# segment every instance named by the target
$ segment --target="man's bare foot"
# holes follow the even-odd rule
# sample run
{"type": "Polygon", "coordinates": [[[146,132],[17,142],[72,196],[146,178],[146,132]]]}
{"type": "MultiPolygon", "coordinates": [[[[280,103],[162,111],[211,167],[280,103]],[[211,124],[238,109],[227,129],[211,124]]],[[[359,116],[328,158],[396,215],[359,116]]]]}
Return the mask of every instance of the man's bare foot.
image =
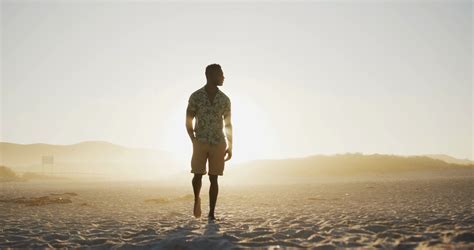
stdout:
{"type": "Polygon", "coordinates": [[[208,216],[208,220],[211,221],[220,221],[220,218],[217,218],[213,215],[209,214],[208,216]]]}
{"type": "Polygon", "coordinates": [[[195,198],[194,205],[194,216],[197,218],[201,217],[201,201],[199,196],[196,200],[195,198]]]}

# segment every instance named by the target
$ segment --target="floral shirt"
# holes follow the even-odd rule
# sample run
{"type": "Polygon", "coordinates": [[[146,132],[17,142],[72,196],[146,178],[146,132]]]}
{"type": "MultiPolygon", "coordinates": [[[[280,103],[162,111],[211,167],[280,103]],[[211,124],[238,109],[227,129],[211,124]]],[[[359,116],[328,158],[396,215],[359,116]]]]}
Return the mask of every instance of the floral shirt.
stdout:
{"type": "Polygon", "coordinates": [[[211,104],[207,93],[204,86],[191,94],[189,98],[187,110],[194,111],[196,112],[195,120],[196,119],[194,131],[195,131],[195,135],[198,141],[211,144],[226,143],[223,129],[224,117],[231,113],[231,105],[230,98],[219,89],[218,90],[211,104]]]}

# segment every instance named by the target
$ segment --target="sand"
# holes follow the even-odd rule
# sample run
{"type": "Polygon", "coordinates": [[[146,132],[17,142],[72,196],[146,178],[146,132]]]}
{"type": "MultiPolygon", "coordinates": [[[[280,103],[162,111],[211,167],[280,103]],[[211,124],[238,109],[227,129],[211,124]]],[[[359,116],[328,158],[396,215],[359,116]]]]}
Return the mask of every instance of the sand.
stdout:
{"type": "Polygon", "coordinates": [[[325,183],[305,185],[269,186],[254,186],[242,187],[221,185],[215,214],[222,221],[210,222],[206,218],[208,211],[208,185],[203,183],[202,192],[203,218],[197,219],[192,216],[193,199],[191,186],[174,188],[140,183],[98,183],[78,184],[58,182],[41,182],[1,183],[0,195],[0,248],[49,247],[80,247],[129,248],[143,247],[159,249],[232,249],[252,247],[305,247],[330,249],[340,247],[384,248],[474,248],[473,179],[469,178],[413,181],[325,183]],[[32,205],[27,202],[13,202],[20,197],[24,200],[34,201],[35,197],[48,200],[68,199],[72,202],[49,203],[32,205]]]}

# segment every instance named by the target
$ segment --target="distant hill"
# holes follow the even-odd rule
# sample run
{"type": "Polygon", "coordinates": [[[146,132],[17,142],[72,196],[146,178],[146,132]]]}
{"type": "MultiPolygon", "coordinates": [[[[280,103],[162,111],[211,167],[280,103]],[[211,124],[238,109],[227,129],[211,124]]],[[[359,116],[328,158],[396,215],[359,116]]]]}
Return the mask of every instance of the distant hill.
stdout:
{"type": "Polygon", "coordinates": [[[170,154],[164,151],[142,148],[129,148],[102,141],[88,141],[70,145],[56,145],[39,143],[37,144],[19,144],[4,142],[0,142],[0,165],[7,166],[18,172],[32,172],[61,175],[71,175],[88,177],[101,176],[111,177],[138,178],[142,177],[146,178],[163,177],[177,168],[175,160],[170,154]],[[54,155],[54,165],[46,165],[43,170],[42,163],[42,155],[54,155]]]}
{"type": "Polygon", "coordinates": [[[240,164],[228,166],[226,164],[225,175],[246,182],[277,182],[290,180],[303,181],[338,179],[371,178],[375,179],[380,178],[423,178],[453,176],[474,176],[474,165],[465,165],[448,163],[444,161],[425,156],[404,156],[375,154],[371,155],[364,155],[359,153],[350,154],[322,155],[317,155],[301,158],[266,160],[258,160],[240,164]]]}

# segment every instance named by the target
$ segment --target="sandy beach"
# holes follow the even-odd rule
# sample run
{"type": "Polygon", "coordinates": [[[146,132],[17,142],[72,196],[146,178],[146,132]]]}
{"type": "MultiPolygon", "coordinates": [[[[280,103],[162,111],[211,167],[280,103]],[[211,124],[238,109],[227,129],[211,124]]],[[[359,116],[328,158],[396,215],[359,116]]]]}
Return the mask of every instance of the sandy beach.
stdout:
{"type": "Polygon", "coordinates": [[[331,249],[339,247],[410,248],[438,247],[447,248],[474,248],[473,179],[469,178],[413,181],[355,182],[276,186],[250,186],[242,187],[221,185],[215,214],[221,221],[209,222],[206,217],[208,210],[208,182],[204,181],[201,193],[203,217],[196,220],[192,215],[193,196],[191,187],[162,187],[152,183],[109,183],[13,182],[1,184],[0,199],[0,248],[49,247],[83,247],[128,248],[143,247],[159,249],[231,249],[253,247],[305,247],[331,249]],[[52,201],[49,203],[35,203],[34,199],[52,201]],[[59,196],[63,202],[55,203],[59,196]]]}

